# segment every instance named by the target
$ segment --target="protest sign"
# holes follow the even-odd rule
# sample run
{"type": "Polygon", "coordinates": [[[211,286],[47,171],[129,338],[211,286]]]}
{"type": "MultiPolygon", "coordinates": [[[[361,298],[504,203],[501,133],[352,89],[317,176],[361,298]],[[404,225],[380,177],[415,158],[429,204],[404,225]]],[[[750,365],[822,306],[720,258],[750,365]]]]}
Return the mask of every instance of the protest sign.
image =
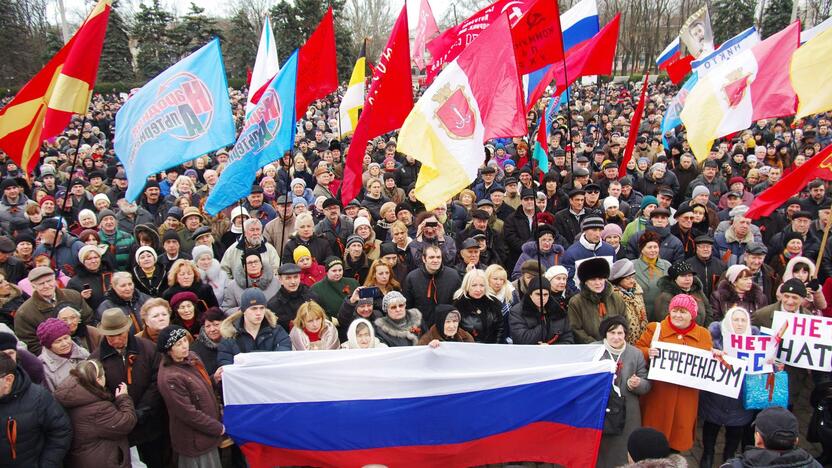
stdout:
{"type": "Polygon", "coordinates": [[[803,314],[790,313],[782,311],[776,311],[774,315],[772,330],[782,330],[785,323],[785,328],[777,355],[778,360],[788,365],[807,369],[823,371],[832,371],[832,318],[820,317],[803,314]]]}
{"type": "Polygon", "coordinates": [[[745,365],[743,361],[729,356],[722,358],[732,367],[727,367],[719,360],[713,357],[712,352],[692,347],[671,343],[655,342],[650,346],[659,350],[659,355],[650,359],[649,380],[656,380],[707,391],[734,398],[738,397],[743,381],[745,373],[745,365]]]}
{"type": "Polygon", "coordinates": [[[746,362],[746,374],[760,374],[773,372],[773,366],[766,363],[766,356],[771,347],[774,346],[774,338],[770,336],[760,335],[738,335],[732,333],[728,335],[723,335],[723,344],[724,350],[728,355],[742,360],[746,362]]]}

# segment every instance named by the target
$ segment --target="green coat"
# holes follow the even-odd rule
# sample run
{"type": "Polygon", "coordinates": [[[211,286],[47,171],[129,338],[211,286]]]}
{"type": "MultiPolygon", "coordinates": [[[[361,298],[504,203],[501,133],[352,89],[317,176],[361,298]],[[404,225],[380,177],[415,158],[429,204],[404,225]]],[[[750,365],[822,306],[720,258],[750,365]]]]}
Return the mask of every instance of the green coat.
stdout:
{"type": "Polygon", "coordinates": [[[653,309],[653,316],[649,316],[650,322],[655,322],[663,320],[669,314],[669,304],[674,296],[680,294],[689,294],[695,299],[698,306],[698,313],[695,321],[699,325],[707,328],[711,321],[712,313],[710,309],[710,300],[704,295],[701,282],[698,277],[694,277],[694,281],[690,291],[685,292],[680,289],[674,280],[667,276],[663,276],[658,280],[657,285],[659,292],[656,297],[653,309]]]}
{"type": "Polygon", "coordinates": [[[643,289],[647,316],[650,321],[654,321],[654,304],[659,292],[658,282],[660,278],[666,276],[667,272],[671,265],[669,261],[659,258],[656,265],[658,270],[651,275],[648,270],[647,263],[640,258],[633,261],[635,269],[635,278],[637,282],[643,289]]]}
{"type": "Polygon", "coordinates": [[[317,298],[317,302],[322,306],[329,317],[337,317],[340,308],[344,298],[350,295],[359,285],[357,281],[351,278],[343,278],[337,282],[332,282],[326,276],[324,278],[311,286],[311,291],[317,298]]]}
{"type": "Polygon", "coordinates": [[[602,339],[599,333],[600,323],[604,317],[626,314],[626,304],[620,296],[614,293],[612,284],[607,282],[604,290],[599,294],[583,288],[569,300],[568,311],[569,322],[574,334],[576,344],[589,344],[602,339]],[[605,314],[602,318],[599,305],[603,302],[605,314]]]}

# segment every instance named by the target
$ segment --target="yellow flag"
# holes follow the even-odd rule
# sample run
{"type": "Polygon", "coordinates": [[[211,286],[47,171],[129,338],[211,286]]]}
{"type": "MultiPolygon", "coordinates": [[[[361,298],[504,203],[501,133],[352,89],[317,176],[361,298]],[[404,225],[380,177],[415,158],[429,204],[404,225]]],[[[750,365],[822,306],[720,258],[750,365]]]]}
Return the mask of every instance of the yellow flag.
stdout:
{"type": "Polygon", "coordinates": [[[829,64],[832,60],[832,29],[828,29],[805,43],[793,55],[790,68],[790,74],[792,85],[798,97],[798,107],[796,118],[800,118],[805,116],[822,112],[832,109],[832,76],[829,72],[829,64]]]}

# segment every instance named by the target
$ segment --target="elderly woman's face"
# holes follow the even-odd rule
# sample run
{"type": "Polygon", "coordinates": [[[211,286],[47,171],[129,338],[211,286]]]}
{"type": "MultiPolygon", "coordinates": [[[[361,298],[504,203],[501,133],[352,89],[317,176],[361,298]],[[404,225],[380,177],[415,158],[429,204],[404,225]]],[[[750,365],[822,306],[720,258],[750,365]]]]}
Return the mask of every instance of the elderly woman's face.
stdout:
{"type": "Polygon", "coordinates": [[[404,301],[392,302],[388,307],[387,312],[390,319],[395,320],[400,320],[404,318],[406,314],[406,304],[404,301]]]}
{"type": "Polygon", "coordinates": [[[626,336],[623,325],[618,324],[610,328],[607,332],[605,337],[607,341],[611,346],[615,348],[619,348],[624,345],[626,336]]]}
{"type": "Polygon", "coordinates": [[[749,321],[747,315],[741,311],[737,310],[733,314],[731,318],[731,323],[733,330],[735,334],[748,334],[748,329],[749,321]]]}
{"type": "Polygon", "coordinates": [[[679,307],[676,308],[672,309],[671,308],[670,313],[671,322],[677,329],[684,329],[690,326],[692,319],[690,312],[686,309],[679,307]]]}
{"type": "Polygon", "coordinates": [[[148,326],[156,330],[161,330],[170,324],[170,315],[166,308],[161,306],[156,306],[148,310],[145,322],[148,326]]]}

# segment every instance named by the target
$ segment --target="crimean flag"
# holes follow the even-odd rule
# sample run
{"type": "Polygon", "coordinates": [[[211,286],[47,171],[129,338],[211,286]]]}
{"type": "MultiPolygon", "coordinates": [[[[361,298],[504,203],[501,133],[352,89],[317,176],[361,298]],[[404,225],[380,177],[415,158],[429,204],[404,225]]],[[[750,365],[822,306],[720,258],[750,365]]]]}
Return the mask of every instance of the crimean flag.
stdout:
{"type": "Polygon", "coordinates": [[[639,101],[632,117],[627,141],[623,158],[619,165],[619,177],[624,177],[627,173],[627,165],[632,156],[643,114],[646,103],[649,73],[646,73],[644,79],[639,101]]]}
{"type": "Polygon", "coordinates": [[[537,161],[538,167],[542,174],[549,172],[548,147],[547,117],[545,114],[541,116],[537,131],[533,155],[534,159],[537,161]]]}
{"type": "Polygon", "coordinates": [[[832,59],[832,29],[827,29],[808,41],[795,52],[792,58],[790,70],[792,84],[798,97],[798,106],[796,118],[800,118],[809,115],[826,111],[832,108],[832,77],[829,73],[828,67],[832,59]]]}
{"type": "Polygon", "coordinates": [[[430,6],[428,0],[421,0],[418,21],[415,32],[414,43],[413,59],[419,70],[423,70],[427,64],[424,58],[427,40],[438,34],[439,30],[430,6]]]}
{"type": "Polygon", "coordinates": [[[347,89],[341,101],[339,108],[339,127],[341,139],[353,133],[357,124],[359,117],[359,111],[364,107],[365,95],[366,53],[367,39],[365,38],[358,58],[354,66],[347,89]]]}
{"type": "Polygon", "coordinates": [[[403,125],[399,135],[398,150],[422,162],[415,186],[415,195],[430,210],[443,204],[475,180],[479,168],[485,158],[483,143],[491,138],[519,136],[527,133],[522,93],[511,38],[508,15],[502,15],[480,34],[477,39],[441,72],[419,100],[403,125]]]}
{"type": "Polygon", "coordinates": [[[0,146],[26,173],[31,174],[37,164],[39,148],[43,140],[54,137],[64,130],[74,114],[86,114],[95,84],[97,71],[111,7],[111,0],[100,0],[75,34],[58,52],[17,94],[0,112],[0,146]]]}
{"type": "Polygon", "coordinates": [[[769,215],[784,203],[791,197],[798,193],[811,181],[819,178],[828,181],[832,181],[832,145],[829,145],[812,158],[757,196],[754,200],[745,216],[751,219],[755,219],[769,215]]]}
{"type": "Polygon", "coordinates": [[[237,354],[233,365],[224,366],[223,387],[225,394],[224,422],[229,434],[241,448],[251,468],[263,468],[278,465],[358,467],[371,465],[410,468],[430,466],[454,468],[531,459],[570,467],[595,467],[615,365],[609,360],[593,360],[593,356],[604,349],[599,345],[563,346],[500,346],[472,343],[443,342],[439,348],[420,346],[281,354],[277,359],[269,353],[237,354]]]}
{"type": "Polygon", "coordinates": [[[383,53],[374,69],[365,104],[360,116],[350,145],[347,152],[343,182],[341,189],[341,199],[344,205],[353,200],[359,192],[362,182],[362,165],[367,143],[371,139],[400,128],[413,107],[413,97],[411,75],[407,15],[406,4],[399,15],[384,50],[388,53],[383,53]]]}
{"type": "Polygon", "coordinates": [[[708,154],[714,139],[749,128],[754,121],[795,114],[797,97],[790,81],[789,65],[794,51],[798,49],[800,28],[798,21],[749,49],[743,51],[702,77],[691,91],[680,115],[686,129],[691,148],[698,161],[704,160],[708,154]]]}
{"type": "Polygon", "coordinates": [[[329,7],[322,20],[303,46],[299,49],[296,100],[296,119],[302,118],[311,103],[335,91],[339,84],[338,77],[333,14],[332,7],[329,7]]]}
{"type": "Polygon", "coordinates": [[[246,105],[246,114],[250,113],[259,101],[260,97],[268,86],[273,77],[277,74],[280,68],[275,40],[270,22],[268,14],[264,19],[263,27],[260,38],[254,68],[248,77],[249,85],[248,97],[246,105]]]}

